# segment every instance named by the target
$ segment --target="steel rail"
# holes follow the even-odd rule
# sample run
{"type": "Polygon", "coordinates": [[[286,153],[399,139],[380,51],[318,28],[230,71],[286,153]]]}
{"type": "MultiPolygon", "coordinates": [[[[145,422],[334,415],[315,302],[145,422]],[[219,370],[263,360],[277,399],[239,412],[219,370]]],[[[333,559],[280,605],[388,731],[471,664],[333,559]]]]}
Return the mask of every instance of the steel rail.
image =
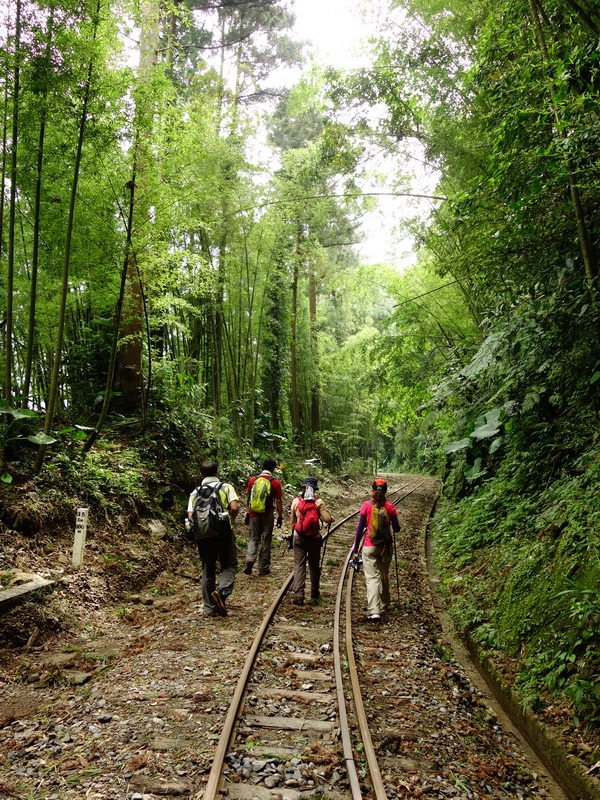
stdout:
{"type": "MultiPolygon", "coordinates": [[[[275,599],[265,614],[248,653],[228,710],[217,746],[205,788],[202,796],[204,800],[216,800],[221,788],[225,760],[232,738],[235,724],[239,717],[249,678],[266,632],[293,579],[293,569],[284,581],[275,599]]],[[[357,515],[360,511],[356,511],[346,517],[330,529],[324,538],[328,538],[340,527],[357,515]]],[[[338,621],[337,631],[339,626],[339,614],[336,601],[336,614],[338,621]]],[[[342,702],[338,709],[345,708],[342,689],[342,702]]],[[[341,686],[341,664],[339,670],[339,679],[341,686]]],[[[356,800],[362,796],[359,790],[356,800]]],[[[351,762],[354,761],[350,747],[351,762]]],[[[406,487],[399,487],[394,493],[406,487]]],[[[336,673],[336,685],[338,680],[336,673]]]]}
{"type": "MultiPolygon", "coordinates": [[[[226,716],[217,746],[203,795],[203,800],[216,800],[219,793],[224,763],[231,741],[235,723],[239,716],[247,686],[248,681],[265,634],[272,621],[273,617],[293,581],[293,569],[283,583],[274,601],[265,614],[248,653],[226,716]]],[[[359,512],[354,512],[332,527],[327,535],[329,536],[359,512]]]]}
{"type": "Polygon", "coordinates": [[[334,620],[334,669],[338,707],[338,712],[344,760],[353,800],[363,800],[353,751],[347,714],[346,701],[344,693],[341,659],[340,631],[341,623],[341,607],[344,583],[348,572],[348,565],[353,546],[353,544],[347,555],[338,586],[335,609],[334,620]]]}
{"type": "Polygon", "coordinates": [[[352,641],[352,591],[354,572],[353,569],[348,576],[346,595],[345,639],[349,673],[353,694],[353,700],[359,729],[370,774],[371,784],[377,800],[388,800],[378,763],[370,732],[369,725],[362,696],[352,641]]]}
{"type": "Polygon", "coordinates": [[[275,599],[265,615],[246,658],[245,663],[232,698],[217,747],[203,796],[204,800],[215,800],[219,792],[225,759],[233,733],[235,723],[239,716],[247,686],[248,680],[262,641],[276,611],[283,599],[292,581],[293,575],[293,570],[283,584],[275,599]]]}
{"type": "MultiPolygon", "coordinates": [[[[345,644],[349,675],[352,688],[352,697],[359,729],[370,774],[371,784],[377,800],[388,800],[378,763],[370,732],[370,728],[363,701],[354,652],[352,630],[352,590],[354,574],[354,570],[350,570],[348,576],[346,591],[345,644]]],[[[422,481],[394,501],[395,506],[426,482],[422,481]]],[[[353,550],[353,545],[348,554],[345,573],[348,573],[347,567],[353,550]]],[[[343,574],[340,580],[339,592],[341,593],[345,575],[343,574]]],[[[345,703],[344,699],[338,703],[341,708],[345,703]]],[[[345,759],[347,764],[349,759],[345,752],[345,759]]],[[[404,486],[395,491],[401,491],[404,486]]]]}

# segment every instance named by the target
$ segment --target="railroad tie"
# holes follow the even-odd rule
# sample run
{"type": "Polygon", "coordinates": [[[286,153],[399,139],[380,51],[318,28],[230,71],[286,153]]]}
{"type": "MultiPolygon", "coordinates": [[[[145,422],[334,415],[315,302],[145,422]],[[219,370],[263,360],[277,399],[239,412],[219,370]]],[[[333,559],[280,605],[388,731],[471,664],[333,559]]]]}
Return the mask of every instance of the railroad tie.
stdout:
{"type": "Polygon", "coordinates": [[[298,718],[267,716],[254,716],[244,715],[245,724],[250,727],[275,729],[297,731],[305,731],[328,732],[332,731],[336,726],[335,722],[298,718]]]}

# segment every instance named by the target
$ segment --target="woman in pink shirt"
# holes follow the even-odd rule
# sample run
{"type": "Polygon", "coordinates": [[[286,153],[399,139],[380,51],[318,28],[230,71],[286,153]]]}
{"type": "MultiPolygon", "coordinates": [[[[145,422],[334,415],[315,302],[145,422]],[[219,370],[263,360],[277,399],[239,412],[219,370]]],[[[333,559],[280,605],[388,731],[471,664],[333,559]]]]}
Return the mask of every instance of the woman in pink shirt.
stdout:
{"type": "Polygon", "coordinates": [[[392,530],[397,533],[400,529],[396,507],[386,499],[387,485],[386,481],[377,477],[372,483],[372,499],[362,504],[356,532],[352,556],[357,555],[364,537],[362,552],[367,598],[367,621],[379,622],[382,613],[388,609],[390,604],[389,569],[392,557],[393,545],[392,530]]]}

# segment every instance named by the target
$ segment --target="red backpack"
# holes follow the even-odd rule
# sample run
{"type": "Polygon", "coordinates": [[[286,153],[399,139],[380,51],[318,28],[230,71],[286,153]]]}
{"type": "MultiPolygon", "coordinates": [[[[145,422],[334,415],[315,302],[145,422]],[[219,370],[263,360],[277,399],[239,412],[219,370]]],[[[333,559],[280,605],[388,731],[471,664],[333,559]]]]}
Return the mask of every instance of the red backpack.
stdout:
{"type": "Polygon", "coordinates": [[[298,520],[295,527],[296,532],[307,537],[312,537],[318,535],[320,528],[320,518],[319,511],[314,500],[305,500],[300,497],[297,508],[298,516],[298,520]]]}

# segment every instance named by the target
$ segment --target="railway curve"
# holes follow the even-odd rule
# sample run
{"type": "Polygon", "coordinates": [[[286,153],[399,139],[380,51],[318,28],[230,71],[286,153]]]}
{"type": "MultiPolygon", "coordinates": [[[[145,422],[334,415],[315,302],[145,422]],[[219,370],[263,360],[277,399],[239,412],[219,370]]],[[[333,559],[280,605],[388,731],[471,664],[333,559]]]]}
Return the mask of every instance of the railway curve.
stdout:
{"type": "Polygon", "coordinates": [[[440,642],[441,628],[431,601],[425,559],[424,532],[437,492],[431,481],[411,477],[390,491],[404,524],[395,544],[395,557],[391,570],[396,595],[389,613],[376,625],[365,620],[364,585],[349,565],[356,512],[350,513],[327,534],[322,578],[325,598],[315,615],[290,605],[291,574],[286,578],[260,626],[232,700],[202,799],[213,800],[222,795],[247,800],[277,797],[289,800],[320,794],[335,798],[452,797],[565,797],[548,776],[532,770],[515,739],[516,731],[507,732],[484,698],[440,642]],[[319,755],[326,752],[326,768],[319,768],[319,755]]]}
{"type": "MultiPolygon", "coordinates": [[[[45,644],[2,655],[0,678],[0,797],[28,797],[32,800],[152,800],[170,795],[198,800],[211,795],[246,800],[307,800],[311,798],[414,798],[473,800],[480,798],[564,798],[496,710],[489,696],[451,651],[433,604],[425,556],[425,528],[440,484],[434,479],[395,474],[387,477],[390,490],[397,489],[401,533],[397,537],[397,568],[391,568],[392,610],[377,626],[366,621],[364,579],[346,568],[357,512],[371,482],[338,481],[320,491],[340,524],[330,537],[323,561],[322,604],[293,607],[288,589],[292,560],[283,541],[274,548],[271,577],[238,575],[227,618],[204,618],[193,549],[180,551],[175,569],[166,570],[160,582],[122,598],[112,607],[93,601],[99,580],[92,564],[66,577],[57,593],[62,604],[72,607],[75,598],[87,598],[92,619],[45,644]],[[235,706],[240,713],[233,738],[222,733],[235,706]],[[360,716],[366,718],[373,752],[359,730],[360,716]],[[247,689],[237,691],[239,677],[247,668],[250,679],[247,689]],[[257,638],[268,610],[273,609],[274,619],[257,638]],[[356,661],[358,685],[352,683],[348,662],[356,661]],[[346,651],[346,638],[352,641],[352,655],[346,651]]],[[[49,601],[48,613],[57,613],[56,598],[49,601]]]]}

